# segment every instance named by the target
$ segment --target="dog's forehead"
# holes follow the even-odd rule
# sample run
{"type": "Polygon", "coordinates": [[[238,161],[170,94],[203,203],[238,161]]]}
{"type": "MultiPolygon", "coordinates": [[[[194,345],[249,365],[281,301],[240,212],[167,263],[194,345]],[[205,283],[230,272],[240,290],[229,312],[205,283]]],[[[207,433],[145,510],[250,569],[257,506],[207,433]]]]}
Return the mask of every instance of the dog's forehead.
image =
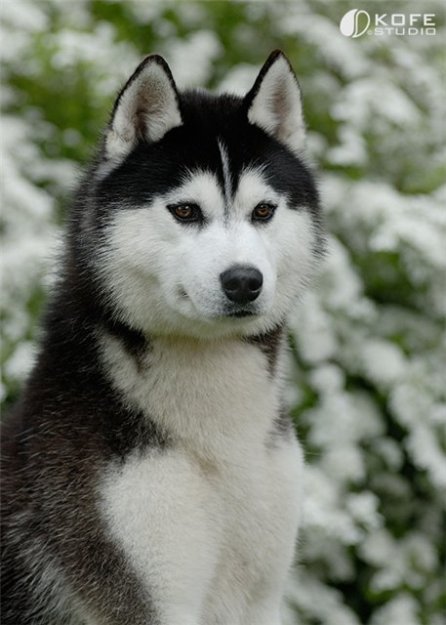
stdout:
{"type": "Polygon", "coordinates": [[[186,202],[197,203],[209,213],[218,216],[219,214],[227,216],[232,213],[241,212],[251,209],[258,203],[263,201],[278,202],[280,198],[280,194],[269,183],[263,172],[263,168],[250,165],[237,172],[237,178],[232,174],[229,159],[229,155],[223,144],[219,139],[219,145],[221,153],[221,166],[219,170],[197,168],[188,170],[181,183],[166,194],[165,201],[175,203],[186,202]]]}
{"type": "Polygon", "coordinates": [[[178,189],[183,188],[185,192],[191,192],[193,188],[199,196],[208,193],[212,195],[218,190],[222,197],[225,204],[229,206],[240,189],[247,187],[241,182],[248,179],[253,185],[255,181],[258,187],[264,187],[269,186],[265,174],[265,164],[252,153],[247,152],[243,154],[240,146],[234,145],[234,136],[225,137],[223,133],[209,133],[201,142],[197,135],[196,139],[198,144],[192,147],[189,142],[188,154],[182,156],[183,174],[178,181],[178,189]]]}

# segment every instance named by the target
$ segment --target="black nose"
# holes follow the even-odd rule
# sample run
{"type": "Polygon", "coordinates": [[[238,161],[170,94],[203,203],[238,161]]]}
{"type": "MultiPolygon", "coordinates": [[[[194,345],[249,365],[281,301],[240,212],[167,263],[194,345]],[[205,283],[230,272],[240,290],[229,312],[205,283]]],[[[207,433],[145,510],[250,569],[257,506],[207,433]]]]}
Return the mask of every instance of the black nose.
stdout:
{"type": "Polygon", "coordinates": [[[253,267],[245,266],[235,266],[220,274],[220,278],[223,289],[227,297],[233,302],[240,304],[245,304],[254,301],[259,295],[261,291],[263,282],[263,277],[260,271],[253,267]]]}

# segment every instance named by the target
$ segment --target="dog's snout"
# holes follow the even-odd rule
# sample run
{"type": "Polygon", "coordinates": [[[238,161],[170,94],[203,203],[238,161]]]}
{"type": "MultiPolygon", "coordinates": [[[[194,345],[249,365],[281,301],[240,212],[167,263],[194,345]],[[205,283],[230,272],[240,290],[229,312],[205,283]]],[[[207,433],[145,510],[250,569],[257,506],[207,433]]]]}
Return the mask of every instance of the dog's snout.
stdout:
{"type": "Polygon", "coordinates": [[[254,301],[259,295],[262,289],[263,279],[262,273],[254,267],[246,266],[234,266],[220,274],[220,280],[224,291],[229,300],[238,304],[245,304],[254,301]]]}

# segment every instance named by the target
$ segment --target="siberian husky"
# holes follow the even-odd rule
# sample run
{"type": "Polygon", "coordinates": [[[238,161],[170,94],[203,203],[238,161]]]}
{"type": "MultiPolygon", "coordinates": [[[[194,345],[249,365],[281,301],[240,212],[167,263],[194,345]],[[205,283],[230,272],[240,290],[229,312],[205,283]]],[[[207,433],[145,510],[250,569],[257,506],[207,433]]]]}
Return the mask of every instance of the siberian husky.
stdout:
{"type": "Polygon", "coordinates": [[[302,158],[305,132],[299,85],[286,57],[279,50],[270,55],[247,96],[216,95],[200,90],[179,92],[166,61],[154,54],[142,61],[119,94],[95,159],[84,178],[70,215],[64,259],[46,316],[40,352],[22,398],[4,428],[3,541],[3,625],[279,625],[284,584],[293,558],[301,503],[302,455],[283,401],[287,317],[317,267],[322,238],[318,195],[312,173],[302,158]]]}

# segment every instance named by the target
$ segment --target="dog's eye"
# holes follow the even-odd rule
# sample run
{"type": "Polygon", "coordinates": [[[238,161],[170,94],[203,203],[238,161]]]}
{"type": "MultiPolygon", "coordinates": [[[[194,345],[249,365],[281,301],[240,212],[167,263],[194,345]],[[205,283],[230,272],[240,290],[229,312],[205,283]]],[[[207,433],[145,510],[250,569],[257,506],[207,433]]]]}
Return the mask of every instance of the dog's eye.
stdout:
{"type": "Polygon", "coordinates": [[[273,204],[266,202],[261,202],[256,206],[252,212],[251,217],[253,222],[266,222],[270,220],[273,216],[277,207],[273,204]]]}
{"type": "Polygon", "coordinates": [[[198,205],[193,203],[180,203],[182,204],[168,205],[167,207],[168,209],[177,221],[185,223],[200,223],[204,220],[203,215],[198,205]]]}

